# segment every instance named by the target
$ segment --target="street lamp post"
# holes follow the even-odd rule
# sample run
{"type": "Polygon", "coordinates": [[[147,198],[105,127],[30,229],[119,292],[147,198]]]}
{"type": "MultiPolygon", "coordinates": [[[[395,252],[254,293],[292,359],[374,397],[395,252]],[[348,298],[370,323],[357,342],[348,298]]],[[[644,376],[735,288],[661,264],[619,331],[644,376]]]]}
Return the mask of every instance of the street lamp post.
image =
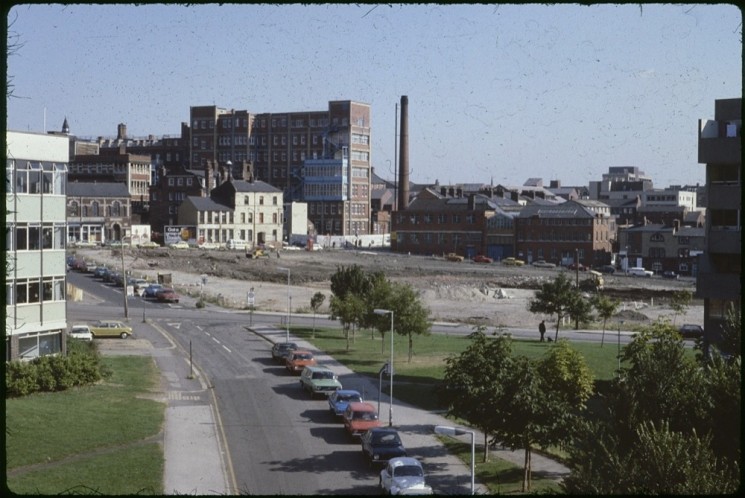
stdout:
{"type": "Polygon", "coordinates": [[[283,272],[287,272],[287,297],[288,305],[287,312],[286,335],[286,342],[289,342],[289,334],[290,312],[291,305],[290,290],[290,273],[291,273],[289,268],[281,267],[277,267],[277,270],[283,272]]]}
{"type": "Polygon", "coordinates": [[[473,431],[447,426],[435,426],[433,431],[437,434],[451,436],[451,437],[461,435],[470,434],[471,438],[471,495],[475,495],[475,432],[473,431]]]}
{"type": "Polygon", "coordinates": [[[394,322],[394,313],[392,310],[380,309],[374,309],[374,313],[378,315],[391,314],[391,319],[390,334],[391,338],[390,349],[390,360],[389,364],[390,374],[390,388],[389,419],[389,426],[393,427],[393,395],[394,373],[393,363],[394,359],[394,345],[393,338],[394,330],[393,326],[394,322]]]}

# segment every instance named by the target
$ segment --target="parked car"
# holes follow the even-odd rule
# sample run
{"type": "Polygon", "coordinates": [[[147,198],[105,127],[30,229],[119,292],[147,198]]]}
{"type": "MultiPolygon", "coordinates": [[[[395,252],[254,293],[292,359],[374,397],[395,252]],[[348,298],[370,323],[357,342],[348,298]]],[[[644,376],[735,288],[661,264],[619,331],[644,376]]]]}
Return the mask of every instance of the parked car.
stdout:
{"type": "Polygon", "coordinates": [[[492,263],[493,259],[487,256],[483,255],[475,255],[472,260],[477,263],[492,263]]]}
{"type": "Polygon", "coordinates": [[[517,259],[513,257],[507,257],[501,262],[505,265],[510,266],[522,266],[526,263],[523,260],[517,259]]]}
{"type": "Polygon", "coordinates": [[[175,249],[187,249],[189,248],[189,244],[185,241],[177,241],[179,242],[171,243],[169,246],[170,248],[175,249]]]}
{"type": "Polygon", "coordinates": [[[161,247],[156,242],[152,241],[147,241],[139,244],[139,247],[149,249],[161,247]]]}
{"type": "Polygon", "coordinates": [[[580,271],[586,271],[587,267],[581,263],[578,263],[574,262],[567,265],[567,269],[570,270],[575,271],[579,270],[580,271]]]}
{"type": "Polygon", "coordinates": [[[125,339],[132,334],[132,328],[118,321],[113,321],[101,320],[89,326],[91,332],[94,338],[105,337],[119,337],[125,339]]]}
{"type": "Polygon", "coordinates": [[[362,402],[361,394],[355,390],[339,389],[330,394],[328,398],[329,410],[337,416],[342,416],[350,402],[362,402]]]}
{"type": "Polygon", "coordinates": [[[614,266],[610,265],[604,265],[600,267],[599,267],[597,271],[608,274],[614,274],[616,270],[614,266]]]}
{"type": "Polygon", "coordinates": [[[281,343],[274,343],[272,350],[272,358],[277,361],[285,362],[287,355],[298,348],[296,343],[292,342],[285,342],[281,343]]]}
{"type": "Polygon", "coordinates": [[[664,278],[671,279],[678,279],[679,277],[679,275],[674,271],[664,271],[662,274],[663,279],[664,278]]]}
{"type": "Polygon", "coordinates": [[[646,270],[642,267],[632,267],[627,269],[627,271],[630,276],[652,277],[653,273],[652,271],[646,270]]]}
{"type": "Polygon", "coordinates": [[[287,356],[285,365],[287,370],[291,373],[298,374],[307,366],[312,366],[316,365],[316,361],[312,353],[306,350],[295,350],[288,354],[287,356]]]}
{"type": "Polygon", "coordinates": [[[432,488],[426,484],[424,471],[422,465],[417,459],[410,457],[398,457],[390,460],[384,469],[380,472],[380,484],[381,490],[384,494],[395,495],[429,495],[433,494],[432,488]]]}
{"type": "Polygon", "coordinates": [[[542,268],[554,268],[556,265],[553,263],[546,262],[545,260],[541,259],[535,261],[531,264],[535,267],[542,268]]]}
{"type": "Polygon", "coordinates": [[[75,339],[87,341],[91,341],[93,339],[93,335],[89,326],[84,324],[74,324],[68,334],[68,336],[75,339]]]}
{"type": "Polygon", "coordinates": [[[219,249],[222,247],[219,243],[215,242],[202,242],[204,243],[198,245],[198,248],[201,249],[206,250],[219,249]]]}
{"type": "Polygon", "coordinates": [[[156,301],[161,302],[178,303],[180,298],[180,297],[173,289],[169,288],[160,288],[156,293],[156,301]]]}
{"type": "Polygon", "coordinates": [[[372,428],[381,426],[377,411],[371,403],[363,402],[350,402],[343,415],[343,421],[345,429],[349,435],[355,437],[360,436],[372,428]]]}
{"type": "Polygon", "coordinates": [[[143,296],[145,298],[155,299],[158,291],[163,288],[163,284],[152,283],[147,286],[144,291],[143,296]]]}
{"type": "Polygon", "coordinates": [[[397,430],[390,428],[378,427],[368,430],[365,434],[361,436],[361,448],[363,455],[371,466],[377,464],[384,464],[392,458],[408,456],[397,430]]]}
{"type": "Polygon", "coordinates": [[[134,287],[134,291],[141,294],[141,292],[151,284],[147,280],[140,278],[132,278],[128,281],[128,285],[132,285],[134,287]]]}
{"type": "Polygon", "coordinates": [[[306,366],[302,371],[300,377],[300,383],[301,387],[308,391],[312,397],[320,394],[326,396],[343,387],[337,376],[329,368],[314,366],[306,366]]]}
{"type": "Polygon", "coordinates": [[[84,259],[80,258],[76,259],[75,259],[72,265],[72,269],[79,272],[86,272],[87,270],[87,263],[84,259]]]}
{"type": "Polygon", "coordinates": [[[93,277],[102,279],[109,273],[110,269],[105,266],[99,266],[94,270],[93,275],[93,277]]]}
{"type": "Polygon", "coordinates": [[[679,327],[679,332],[681,336],[685,339],[695,339],[703,336],[704,332],[703,328],[699,325],[691,324],[684,324],[679,327]]]}
{"type": "Polygon", "coordinates": [[[97,263],[93,262],[87,262],[86,265],[86,267],[84,271],[88,273],[92,273],[97,269],[99,265],[97,263]]]}

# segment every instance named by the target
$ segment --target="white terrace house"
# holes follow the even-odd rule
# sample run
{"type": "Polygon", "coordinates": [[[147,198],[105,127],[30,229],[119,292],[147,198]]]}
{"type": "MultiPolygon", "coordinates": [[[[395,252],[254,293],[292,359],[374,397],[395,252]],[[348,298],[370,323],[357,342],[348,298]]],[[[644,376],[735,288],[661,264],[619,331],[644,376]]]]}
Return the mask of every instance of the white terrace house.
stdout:
{"type": "Polygon", "coordinates": [[[249,247],[282,240],[284,213],[283,194],[281,190],[261,181],[231,180],[221,184],[211,191],[209,198],[190,196],[179,206],[178,217],[179,225],[196,226],[198,243],[211,242],[224,244],[231,240],[240,240],[248,242],[249,247]]]}

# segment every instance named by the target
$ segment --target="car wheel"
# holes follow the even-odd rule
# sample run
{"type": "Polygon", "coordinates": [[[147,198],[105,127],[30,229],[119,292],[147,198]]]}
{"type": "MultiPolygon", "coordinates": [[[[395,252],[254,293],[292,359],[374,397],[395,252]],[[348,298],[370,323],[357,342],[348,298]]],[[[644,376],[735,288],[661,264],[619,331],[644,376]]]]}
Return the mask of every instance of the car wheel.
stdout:
{"type": "Polygon", "coordinates": [[[128,335],[128,333],[124,332],[123,331],[120,335],[121,339],[127,339],[128,335]]]}

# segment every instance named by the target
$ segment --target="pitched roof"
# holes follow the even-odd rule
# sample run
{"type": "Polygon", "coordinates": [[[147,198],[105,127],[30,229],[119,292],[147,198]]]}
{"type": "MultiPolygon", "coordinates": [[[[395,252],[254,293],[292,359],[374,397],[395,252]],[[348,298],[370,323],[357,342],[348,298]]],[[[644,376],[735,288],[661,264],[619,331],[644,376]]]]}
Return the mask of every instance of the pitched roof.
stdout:
{"type": "Polygon", "coordinates": [[[581,204],[576,201],[569,201],[558,204],[552,204],[550,205],[538,203],[533,203],[526,206],[520,212],[520,218],[527,218],[536,216],[539,218],[594,218],[595,214],[590,208],[581,204]]]}
{"type": "Polygon", "coordinates": [[[211,198],[207,197],[193,196],[187,196],[185,202],[189,202],[199,211],[232,211],[231,207],[216,202],[211,198]]]}
{"type": "Polygon", "coordinates": [[[67,196],[84,197],[130,197],[130,194],[125,184],[117,182],[80,182],[75,181],[67,183],[67,196]]]}

